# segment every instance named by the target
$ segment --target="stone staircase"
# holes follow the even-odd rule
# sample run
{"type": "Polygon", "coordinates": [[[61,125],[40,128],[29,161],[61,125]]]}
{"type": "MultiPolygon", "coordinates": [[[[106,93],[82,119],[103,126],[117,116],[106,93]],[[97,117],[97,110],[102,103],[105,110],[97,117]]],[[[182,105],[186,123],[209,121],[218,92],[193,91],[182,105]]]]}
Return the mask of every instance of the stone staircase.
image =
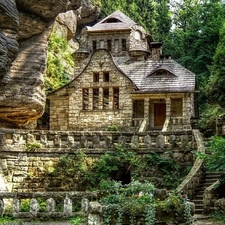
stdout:
{"type": "Polygon", "coordinates": [[[217,181],[224,172],[206,172],[204,180],[203,179],[200,185],[196,191],[196,195],[195,196],[191,201],[195,203],[195,214],[203,214],[203,194],[205,189],[217,181]]]}

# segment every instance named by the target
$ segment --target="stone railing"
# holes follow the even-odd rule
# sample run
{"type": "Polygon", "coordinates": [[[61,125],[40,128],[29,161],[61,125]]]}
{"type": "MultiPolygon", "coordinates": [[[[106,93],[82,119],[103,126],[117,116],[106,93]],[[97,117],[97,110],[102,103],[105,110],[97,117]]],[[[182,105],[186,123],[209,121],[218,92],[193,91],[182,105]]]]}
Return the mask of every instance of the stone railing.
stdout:
{"type": "Polygon", "coordinates": [[[213,206],[215,209],[215,203],[214,198],[216,194],[215,190],[215,186],[219,184],[219,180],[217,181],[205,189],[204,193],[203,194],[203,213],[208,214],[208,213],[212,213],[213,211],[213,206]]]}
{"type": "Polygon", "coordinates": [[[0,129],[0,141],[1,151],[8,151],[6,152],[15,151],[27,151],[28,145],[31,149],[33,144],[34,148],[39,144],[39,147],[34,150],[37,151],[41,151],[44,149],[54,149],[54,152],[64,152],[72,150],[81,149],[103,149],[107,150],[113,147],[118,144],[120,144],[128,147],[143,148],[147,148],[145,149],[154,148],[172,148],[176,147],[173,145],[176,141],[176,146],[182,148],[187,147],[186,143],[191,143],[193,140],[191,131],[178,131],[174,132],[164,131],[166,132],[158,131],[138,132],[136,133],[132,132],[128,132],[92,131],[57,131],[35,130],[27,130],[5,129],[0,129]],[[185,142],[185,145],[181,144],[185,142]]]}
{"type": "MultiPolygon", "coordinates": [[[[188,195],[188,198],[192,199],[198,186],[199,186],[204,176],[204,172],[203,160],[199,159],[196,159],[194,164],[191,170],[182,183],[178,186],[177,190],[180,192],[182,192],[188,195]]],[[[197,151],[202,152],[200,153],[205,153],[205,149],[202,136],[199,130],[193,130],[194,137],[196,141],[197,145],[197,151]]]]}
{"type": "Polygon", "coordinates": [[[0,192],[0,212],[1,216],[4,215],[11,215],[16,218],[66,218],[80,214],[85,213],[87,215],[90,203],[90,200],[94,200],[98,197],[96,192],[30,192],[26,193],[22,192],[18,193],[12,192],[0,192]],[[28,201],[29,205],[26,208],[21,205],[23,199],[30,200],[28,201]],[[76,211],[74,211],[74,205],[80,205],[80,210],[76,206],[76,211]],[[23,210],[28,209],[30,210],[23,210]]]}
{"type": "Polygon", "coordinates": [[[183,125],[183,117],[171,117],[170,120],[170,124],[173,125],[183,125]]]}
{"type": "Polygon", "coordinates": [[[133,117],[132,122],[133,127],[138,128],[140,127],[144,119],[145,118],[134,118],[133,117]]]}

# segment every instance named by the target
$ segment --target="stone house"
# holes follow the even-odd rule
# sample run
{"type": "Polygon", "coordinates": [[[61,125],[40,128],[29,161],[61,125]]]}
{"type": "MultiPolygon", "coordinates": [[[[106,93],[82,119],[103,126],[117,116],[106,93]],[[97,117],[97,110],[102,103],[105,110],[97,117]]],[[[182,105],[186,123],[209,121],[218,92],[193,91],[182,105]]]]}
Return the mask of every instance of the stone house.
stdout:
{"type": "Polygon", "coordinates": [[[191,118],[196,116],[197,111],[195,97],[196,93],[195,74],[185,68],[167,56],[162,55],[161,43],[153,41],[152,37],[140,26],[120,11],[116,11],[91,27],[85,27],[82,31],[79,40],[80,48],[74,53],[75,65],[75,77],[71,82],[48,95],[50,102],[50,130],[107,130],[108,127],[115,125],[122,130],[141,131],[148,129],[159,129],[164,131],[179,130],[191,130],[191,118]]]}

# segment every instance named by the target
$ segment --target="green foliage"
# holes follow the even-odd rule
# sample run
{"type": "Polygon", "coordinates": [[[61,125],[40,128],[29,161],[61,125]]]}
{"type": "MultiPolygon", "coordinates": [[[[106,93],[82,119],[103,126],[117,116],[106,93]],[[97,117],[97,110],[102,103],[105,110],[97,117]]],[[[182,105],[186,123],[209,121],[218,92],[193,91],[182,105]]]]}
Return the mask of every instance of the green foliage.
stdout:
{"type": "MultiPolygon", "coordinates": [[[[209,69],[212,64],[213,58],[219,39],[219,31],[225,19],[225,8],[221,0],[211,0],[209,1],[205,0],[201,1],[197,0],[188,0],[186,1],[175,1],[175,2],[172,8],[173,12],[173,18],[174,24],[173,28],[163,40],[163,47],[164,53],[169,54],[179,63],[193,72],[197,75],[196,79],[198,87],[201,91],[198,96],[199,96],[200,112],[202,112],[202,107],[207,100],[205,93],[206,86],[210,75],[210,71],[209,69]]],[[[219,92],[223,96],[224,92],[219,92]]]]}
{"type": "MultiPolygon", "coordinates": [[[[138,181],[133,181],[129,184],[124,186],[117,182],[112,182],[108,181],[108,186],[112,186],[109,190],[105,190],[105,194],[99,201],[106,207],[103,215],[104,219],[104,224],[123,224],[123,217],[129,217],[129,224],[135,224],[138,217],[143,217],[146,225],[151,225],[155,224],[156,216],[160,217],[161,220],[165,214],[170,214],[173,219],[175,220],[180,217],[183,217],[185,221],[190,222],[191,216],[191,210],[189,205],[184,197],[175,191],[171,193],[165,200],[155,199],[154,194],[155,190],[154,185],[148,182],[142,183],[138,181]]],[[[106,188],[105,184],[102,185],[106,188]]]]}
{"type": "Polygon", "coordinates": [[[26,149],[29,153],[30,152],[34,151],[42,147],[41,143],[35,142],[31,142],[27,143],[27,145],[26,149]]]}
{"type": "Polygon", "coordinates": [[[93,187],[98,187],[95,185],[98,185],[100,181],[105,180],[112,178],[112,175],[116,172],[122,167],[124,167],[128,169],[129,170],[133,167],[137,165],[138,163],[139,158],[138,158],[136,153],[132,151],[127,150],[127,149],[120,145],[118,145],[115,149],[114,151],[107,152],[103,155],[100,158],[94,165],[93,163],[93,167],[89,174],[86,175],[86,182],[84,183],[88,183],[93,187]]]}
{"type": "Polygon", "coordinates": [[[67,67],[69,67],[73,68],[74,64],[72,56],[68,48],[68,44],[66,39],[59,37],[56,33],[52,33],[49,39],[48,47],[47,68],[46,74],[45,77],[45,88],[46,94],[47,94],[56,89],[68,83],[69,81],[69,75],[67,67]]]}
{"type": "Polygon", "coordinates": [[[221,221],[225,223],[225,214],[219,213],[215,213],[211,214],[211,216],[212,220],[217,221],[221,221]]]}
{"type": "Polygon", "coordinates": [[[62,157],[59,163],[53,168],[51,166],[51,170],[47,170],[46,177],[57,177],[61,182],[60,186],[67,190],[83,188],[82,189],[98,189],[96,188],[104,189],[104,185],[100,188],[98,184],[105,185],[105,189],[111,191],[114,186],[111,186],[109,181],[112,179],[116,179],[117,172],[122,168],[126,168],[127,171],[132,170],[132,179],[140,179],[142,176],[147,177],[151,176],[151,172],[148,170],[154,165],[158,167],[157,176],[161,177],[160,181],[154,181],[155,186],[162,188],[170,188],[168,189],[176,188],[189,171],[190,167],[182,168],[175,163],[175,161],[169,158],[163,158],[157,153],[151,152],[143,157],[139,157],[135,151],[130,151],[120,145],[118,145],[114,150],[104,153],[99,159],[88,157],[80,150],[73,154],[69,154],[62,157]]]}
{"type": "Polygon", "coordinates": [[[118,127],[115,125],[110,125],[112,126],[108,126],[107,131],[119,131],[118,127]]]}
{"type": "Polygon", "coordinates": [[[52,172],[49,171],[46,175],[49,177],[57,177],[60,181],[61,179],[61,187],[62,187],[66,190],[70,190],[78,187],[81,186],[85,188],[86,187],[85,182],[85,177],[89,172],[93,166],[93,164],[95,160],[91,158],[86,156],[82,151],[78,150],[73,154],[67,154],[63,156],[59,162],[55,167],[55,169],[51,170],[52,172]]]}
{"type": "Polygon", "coordinates": [[[165,188],[172,189],[177,187],[181,182],[183,178],[187,175],[190,170],[191,166],[186,166],[185,168],[181,168],[173,159],[169,158],[162,157],[157,153],[152,151],[143,158],[139,163],[139,165],[133,173],[135,178],[139,178],[140,174],[144,174],[147,169],[148,172],[149,167],[153,166],[157,166],[158,171],[160,175],[163,178],[158,184],[156,180],[154,183],[158,188],[165,188]]]}
{"type": "Polygon", "coordinates": [[[216,119],[224,116],[225,114],[225,109],[220,106],[219,105],[215,103],[216,104],[207,104],[209,103],[205,104],[204,109],[201,115],[201,117],[199,121],[200,128],[204,130],[209,130],[209,129],[213,131],[213,133],[215,133],[216,125],[216,119]]]}
{"type": "Polygon", "coordinates": [[[30,199],[22,199],[21,202],[20,207],[20,211],[23,212],[29,212],[30,210],[30,199]]]}
{"type": "Polygon", "coordinates": [[[103,215],[104,219],[104,224],[122,224],[123,219],[124,215],[128,216],[130,220],[130,224],[134,224],[137,216],[142,216],[146,217],[146,224],[150,225],[155,223],[155,211],[153,205],[151,205],[153,202],[153,195],[155,188],[151,183],[144,182],[143,184],[137,181],[133,181],[129,184],[124,186],[117,182],[110,182],[109,180],[110,185],[114,187],[111,188],[112,192],[106,191],[107,195],[100,199],[101,203],[107,207],[103,215]]]}
{"type": "Polygon", "coordinates": [[[210,171],[224,171],[225,169],[225,163],[224,165],[225,157],[225,139],[222,137],[218,136],[214,136],[210,138],[211,139],[207,142],[207,146],[206,148],[207,154],[200,153],[196,153],[198,157],[204,160],[205,162],[206,169],[210,171]]]}
{"type": "Polygon", "coordinates": [[[22,225],[23,224],[22,220],[18,219],[16,219],[6,216],[2,217],[0,217],[0,224],[3,225],[9,224],[18,225],[22,225]]]}
{"type": "Polygon", "coordinates": [[[219,104],[223,107],[225,107],[225,86],[224,88],[225,78],[224,74],[225,72],[225,23],[224,23],[220,31],[220,37],[219,42],[217,46],[216,51],[213,57],[213,64],[210,68],[211,75],[205,90],[207,96],[210,102],[215,102],[219,104]]]}
{"type": "Polygon", "coordinates": [[[169,16],[169,9],[168,0],[159,0],[155,1],[151,0],[145,1],[147,0],[130,0],[126,1],[120,0],[116,1],[108,0],[101,0],[102,10],[101,18],[102,17],[104,17],[108,15],[114,11],[119,9],[119,10],[123,12],[129,17],[137,23],[141,25],[146,28],[146,30],[158,40],[161,39],[164,34],[169,31],[171,22],[171,18],[169,16]]]}
{"type": "Polygon", "coordinates": [[[77,216],[75,217],[74,217],[70,219],[70,223],[73,225],[82,225],[85,220],[85,218],[81,216],[77,216]]]}

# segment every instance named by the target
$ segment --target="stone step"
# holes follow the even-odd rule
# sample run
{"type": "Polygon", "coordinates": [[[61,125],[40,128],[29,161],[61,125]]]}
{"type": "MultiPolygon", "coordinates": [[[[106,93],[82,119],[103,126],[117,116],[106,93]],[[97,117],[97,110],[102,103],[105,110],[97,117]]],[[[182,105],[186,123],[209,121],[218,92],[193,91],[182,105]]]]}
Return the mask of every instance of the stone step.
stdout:
{"type": "Polygon", "coordinates": [[[199,203],[195,204],[195,210],[198,209],[202,209],[203,211],[203,204],[199,203]]]}
{"type": "Polygon", "coordinates": [[[196,214],[203,214],[203,208],[199,209],[196,208],[195,211],[196,214]]]}
{"type": "Polygon", "coordinates": [[[205,175],[205,180],[201,182],[200,186],[197,188],[195,197],[191,201],[195,203],[195,213],[198,214],[203,214],[203,195],[206,188],[210,186],[218,180],[224,172],[215,172],[211,173],[207,172],[205,175]]]}
{"type": "Polygon", "coordinates": [[[203,202],[203,199],[195,199],[191,202],[194,202],[196,205],[199,204],[197,205],[201,204],[202,206],[203,202]]]}

